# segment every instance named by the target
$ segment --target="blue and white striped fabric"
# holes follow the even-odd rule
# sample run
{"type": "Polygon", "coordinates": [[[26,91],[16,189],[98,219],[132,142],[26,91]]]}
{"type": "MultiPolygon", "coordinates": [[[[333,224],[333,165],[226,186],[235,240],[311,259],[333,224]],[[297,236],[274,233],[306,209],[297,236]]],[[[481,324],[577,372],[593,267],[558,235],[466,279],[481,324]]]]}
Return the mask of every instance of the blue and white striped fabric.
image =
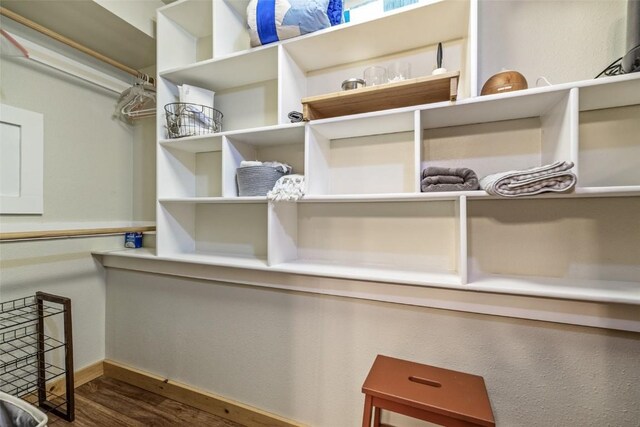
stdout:
{"type": "Polygon", "coordinates": [[[247,16],[252,46],[259,46],[317,31],[342,22],[342,16],[343,0],[251,0],[247,8],[247,16]]]}

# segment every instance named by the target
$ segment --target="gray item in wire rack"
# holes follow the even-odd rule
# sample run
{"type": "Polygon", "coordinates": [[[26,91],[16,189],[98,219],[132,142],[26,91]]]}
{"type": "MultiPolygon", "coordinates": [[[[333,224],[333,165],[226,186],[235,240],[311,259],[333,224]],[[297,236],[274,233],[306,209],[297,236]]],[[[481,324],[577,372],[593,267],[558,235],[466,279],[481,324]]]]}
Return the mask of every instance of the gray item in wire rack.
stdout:
{"type": "Polygon", "coordinates": [[[178,138],[190,136],[218,133],[222,131],[222,121],[223,115],[219,110],[203,105],[184,103],[170,103],[165,105],[167,128],[169,138],[178,138]]]}
{"type": "Polygon", "coordinates": [[[237,168],[237,175],[238,193],[240,197],[259,196],[266,196],[268,191],[272,190],[277,180],[283,176],[289,173],[282,170],[282,168],[278,168],[271,166],[247,166],[237,168]]]}

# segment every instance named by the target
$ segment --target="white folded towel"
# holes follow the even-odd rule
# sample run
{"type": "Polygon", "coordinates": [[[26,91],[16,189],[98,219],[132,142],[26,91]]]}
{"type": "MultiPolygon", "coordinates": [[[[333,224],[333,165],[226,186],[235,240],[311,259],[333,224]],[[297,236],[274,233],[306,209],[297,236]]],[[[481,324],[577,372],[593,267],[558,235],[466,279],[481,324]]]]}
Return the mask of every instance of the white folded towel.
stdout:
{"type": "Polygon", "coordinates": [[[261,161],[241,161],[240,166],[241,167],[260,166],[263,164],[261,161]]]}
{"type": "Polygon", "coordinates": [[[573,162],[565,162],[561,161],[555,163],[525,170],[519,170],[503,172],[490,175],[483,177],[480,181],[480,187],[488,193],[494,195],[506,197],[520,197],[529,196],[545,192],[565,192],[573,189],[576,183],[576,175],[569,171],[574,165],[573,162]]]}

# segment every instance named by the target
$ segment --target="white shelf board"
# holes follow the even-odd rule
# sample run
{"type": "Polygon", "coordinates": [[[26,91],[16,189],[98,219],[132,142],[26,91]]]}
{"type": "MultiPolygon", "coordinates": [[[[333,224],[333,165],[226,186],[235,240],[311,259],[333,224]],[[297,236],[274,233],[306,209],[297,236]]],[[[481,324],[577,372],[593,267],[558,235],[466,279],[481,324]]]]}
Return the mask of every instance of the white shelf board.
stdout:
{"type": "Polygon", "coordinates": [[[577,82],[575,86],[580,87],[579,96],[579,107],[580,111],[584,111],[640,104],[640,73],[634,73],[626,75],[606,77],[600,79],[577,82]]]}
{"type": "Polygon", "coordinates": [[[307,35],[287,40],[281,44],[287,50],[303,71],[311,71],[388,55],[402,51],[420,48],[425,46],[468,37],[469,28],[470,0],[431,0],[389,12],[369,21],[339,25],[307,35]]]}
{"type": "Polygon", "coordinates": [[[92,251],[93,254],[145,259],[163,261],[179,262],[226,267],[263,270],[269,269],[266,258],[241,255],[236,255],[213,253],[200,252],[177,254],[173,254],[165,256],[160,256],[156,255],[155,248],[140,248],[136,249],[129,249],[110,251],[92,251]]]}
{"type": "Polygon", "coordinates": [[[207,60],[181,67],[161,71],[159,76],[177,84],[188,84],[217,91],[244,86],[265,81],[277,79],[277,65],[278,61],[277,46],[269,45],[235,53],[222,57],[207,60]]]}
{"type": "Polygon", "coordinates": [[[234,141],[242,142],[254,146],[266,146],[290,144],[304,144],[305,122],[295,123],[262,127],[238,131],[231,131],[223,133],[223,135],[234,141]]]}
{"type": "Polygon", "coordinates": [[[456,200],[462,196],[473,197],[489,196],[483,191],[456,191],[454,192],[420,193],[389,193],[367,194],[348,194],[326,195],[305,195],[298,203],[347,203],[372,202],[395,202],[438,201],[456,200]]]}
{"type": "Polygon", "coordinates": [[[211,253],[201,252],[193,252],[195,253],[173,254],[164,258],[169,260],[182,261],[200,264],[209,264],[224,267],[244,268],[253,269],[267,269],[267,261],[266,257],[255,257],[243,255],[211,253]]]}
{"type": "Polygon", "coordinates": [[[312,129],[318,132],[328,139],[335,139],[359,137],[364,136],[405,132],[409,132],[414,130],[414,111],[418,108],[414,107],[390,110],[324,119],[309,122],[312,129]]]}
{"type": "MultiPolygon", "coordinates": [[[[578,188],[572,193],[544,193],[529,197],[508,198],[490,195],[485,190],[423,193],[388,193],[364,194],[306,195],[296,203],[340,203],[403,202],[454,201],[464,196],[469,199],[480,200],[517,200],[552,199],[616,197],[635,197],[640,196],[640,186],[622,186],[618,187],[588,187],[578,188]]],[[[160,198],[159,203],[212,204],[237,203],[266,203],[267,199],[264,195],[254,197],[196,197],[174,198],[160,198]]],[[[274,202],[278,203],[291,203],[289,202],[274,202]]]]}
{"type": "Polygon", "coordinates": [[[438,272],[414,271],[397,268],[364,265],[356,266],[330,262],[318,261],[305,261],[297,260],[279,264],[269,267],[265,258],[247,256],[197,252],[193,253],[175,254],[164,256],[156,256],[154,248],[142,248],[111,251],[95,251],[94,254],[151,259],[155,260],[180,262],[228,267],[262,270],[313,276],[343,278],[347,279],[426,286],[461,289],[467,288],[461,284],[459,276],[454,272],[438,272]]]}
{"type": "Polygon", "coordinates": [[[389,193],[367,194],[345,194],[323,195],[306,195],[297,203],[341,203],[376,202],[402,202],[456,200],[462,196],[471,199],[504,200],[516,200],[581,198],[602,197],[627,197],[640,196],[640,185],[634,186],[590,187],[577,187],[574,192],[564,193],[543,193],[528,197],[509,198],[491,195],[483,190],[422,193],[389,193]]]}
{"type": "Polygon", "coordinates": [[[253,197],[197,197],[175,198],[160,198],[159,203],[173,203],[196,204],[229,204],[264,203],[268,202],[266,196],[257,196],[253,197]]]}
{"type": "Polygon", "coordinates": [[[569,94],[569,89],[539,88],[534,90],[513,92],[465,99],[448,105],[437,104],[429,104],[419,107],[421,111],[421,124],[423,129],[427,129],[466,125],[535,117],[540,117],[569,94]]]}
{"type": "Polygon", "coordinates": [[[162,139],[159,141],[160,145],[170,148],[195,153],[217,151],[221,150],[223,137],[227,137],[234,140],[250,144],[256,146],[265,146],[274,145],[304,143],[304,133],[305,123],[290,123],[292,124],[275,125],[237,130],[228,131],[215,134],[201,135],[172,139],[162,139]]]}
{"type": "Polygon", "coordinates": [[[212,5],[211,1],[180,0],[158,9],[158,13],[161,13],[184,29],[195,37],[199,38],[212,35],[212,5]]]}
{"type": "Polygon", "coordinates": [[[640,184],[635,186],[619,186],[597,187],[580,187],[576,188],[575,196],[580,197],[617,197],[640,196],[640,184]]]}
{"type": "Polygon", "coordinates": [[[377,282],[385,282],[414,285],[453,288],[463,288],[458,274],[454,272],[441,272],[419,271],[382,266],[366,265],[349,265],[333,262],[310,260],[294,260],[272,266],[269,270],[322,277],[329,277],[377,282]]]}
{"type": "Polygon", "coordinates": [[[206,152],[221,151],[222,143],[222,134],[218,133],[219,134],[200,135],[181,138],[169,139],[163,139],[159,141],[160,145],[165,146],[163,147],[194,153],[206,152]]]}
{"type": "Polygon", "coordinates": [[[491,195],[482,190],[478,191],[462,192],[467,198],[472,199],[507,200],[521,200],[544,199],[556,199],[610,197],[621,197],[640,196],[640,185],[638,186],[622,186],[600,187],[576,187],[573,192],[559,193],[549,192],[526,197],[504,197],[491,195]]]}
{"type": "Polygon", "coordinates": [[[159,259],[156,255],[156,249],[149,247],[141,247],[143,248],[129,249],[106,250],[102,251],[92,251],[92,254],[97,255],[113,255],[117,256],[137,258],[154,259],[159,259]]]}
{"type": "Polygon", "coordinates": [[[154,248],[140,248],[138,249],[129,249],[113,251],[93,252],[95,254],[150,259],[164,261],[171,261],[227,267],[254,269],[263,270],[268,268],[266,258],[223,254],[197,252],[193,253],[178,254],[174,254],[167,256],[157,256],[154,248]]]}
{"type": "Polygon", "coordinates": [[[499,275],[487,276],[473,280],[467,285],[462,285],[456,273],[421,272],[362,266],[350,266],[326,262],[296,260],[269,267],[264,258],[202,253],[176,254],[168,256],[156,256],[154,248],[140,248],[109,251],[94,251],[93,254],[142,259],[176,262],[277,272],[324,277],[343,278],[347,279],[415,285],[478,292],[570,300],[640,305],[640,282],[570,279],[560,279],[541,277],[509,276],[499,275]]]}
{"type": "Polygon", "coordinates": [[[469,290],[506,294],[523,295],[539,297],[615,303],[630,304],[640,304],[640,282],[632,282],[577,279],[564,279],[541,277],[511,276],[492,275],[475,280],[467,285],[469,290]]]}

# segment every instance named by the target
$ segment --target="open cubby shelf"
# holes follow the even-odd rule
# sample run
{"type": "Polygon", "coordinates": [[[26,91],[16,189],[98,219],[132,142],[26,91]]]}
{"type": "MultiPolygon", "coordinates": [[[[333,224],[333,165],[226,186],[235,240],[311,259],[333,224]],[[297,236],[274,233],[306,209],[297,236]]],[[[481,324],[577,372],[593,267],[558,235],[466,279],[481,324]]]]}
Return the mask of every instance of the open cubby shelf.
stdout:
{"type": "Polygon", "coordinates": [[[366,22],[343,25],[262,47],[250,48],[243,15],[247,2],[230,2],[181,0],[158,10],[158,104],[175,101],[179,84],[190,84],[216,91],[215,104],[224,114],[222,133],[165,140],[164,116],[158,116],[157,185],[157,259],[305,275],[578,300],[640,304],[640,252],[630,241],[640,241],[640,180],[640,75],[626,75],[477,97],[477,0],[436,0],[413,5],[366,22]],[[443,41],[448,70],[461,72],[457,102],[440,102],[290,124],[287,113],[302,110],[301,99],[336,92],[345,78],[361,76],[366,66],[410,62],[413,78],[429,75],[434,66],[436,44],[443,41]],[[578,182],[573,193],[545,194],[528,199],[505,200],[482,191],[420,193],[420,172],[426,166],[469,167],[480,177],[497,172],[543,165],[561,160],[574,162],[578,182]],[[284,161],[305,177],[306,196],[296,203],[272,203],[264,197],[239,197],[235,173],[243,160],[284,161]],[[602,247],[607,251],[587,253],[582,246],[602,247]],[[589,243],[595,234],[602,242],[589,243]]]}

